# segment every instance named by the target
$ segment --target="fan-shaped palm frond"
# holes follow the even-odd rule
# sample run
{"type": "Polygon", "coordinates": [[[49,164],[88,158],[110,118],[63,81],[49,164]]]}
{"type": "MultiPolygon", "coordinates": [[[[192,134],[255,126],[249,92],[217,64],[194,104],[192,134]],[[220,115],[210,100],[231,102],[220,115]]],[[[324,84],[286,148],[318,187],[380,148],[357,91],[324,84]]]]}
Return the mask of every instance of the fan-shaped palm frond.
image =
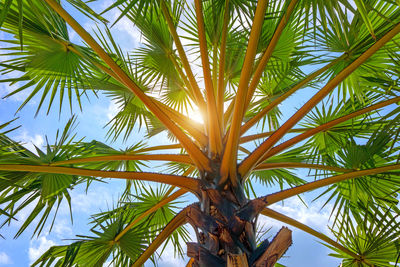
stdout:
{"type": "MultiPolygon", "coordinates": [[[[34,209],[22,225],[16,235],[19,236],[32,223],[35,218],[40,218],[33,234],[39,235],[43,229],[50,214],[54,213],[50,229],[52,228],[59,206],[63,200],[67,201],[71,209],[71,200],[70,191],[77,185],[88,180],[87,178],[71,175],[44,173],[37,173],[6,171],[1,171],[1,203],[5,206],[4,210],[13,216],[13,217],[23,210],[29,205],[34,205],[34,209]]],[[[71,118],[58,138],[58,132],[54,145],[46,144],[46,153],[36,146],[36,154],[28,150],[19,143],[13,141],[5,136],[0,136],[1,140],[1,149],[0,160],[1,164],[20,164],[45,165],[50,163],[55,160],[64,159],[70,154],[70,150],[63,148],[72,142],[73,137],[70,137],[75,118],[71,118]]],[[[10,222],[11,218],[7,218],[2,225],[10,222]]]]}
{"type": "Polygon", "coordinates": [[[184,256],[182,241],[187,243],[188,266],[275,266],[292,242],[290,229],[284,228],[270,241],[257,238],[257,218],[262,214],[298,228],[318,238],[330,247],[343,266],[396,266],[400,256],[399,243],[398,194],[400,190],[399,116],[400,108],[400,2],[396,0],[287,0],[163,1],[119,0],[104,4],[100,15],[96,13],[100,6],[97,1],[66,0],[0,0],[0,28],[3,32],[1,82],[16,86],[7,96],[28,92],[18,110],[36,101],[36,116],[45,104],[49,114],[56,98],[60,98],[59,113],[67,98],[71,109],[75,102],[84,111],[82,97],[103,94],[111,99],[117,110],[106,126],[112,144],[99,140],[75,140],[75,117],[68,121],[64,130],[56,133],[55,142],[31,151],[12,138],[10,123],[0,124],[0,213],[4,227],[19,217],[22,211],[32,211],[16,232],[16,238],[29,229],[36,236],[55,225],[57,212],[64,201],[71,207],[72,190],[84,185],[92,191],[93,182],[124,178],[126,185],[118,184],[118,199],[109,210],[103,210],[91,216],[91,233],[80,235],[68,244],[53,246],[34,262],[33,266],[99,266],[108,263],[117,266],[140,266],[150,259],[155,265],[159,256],[172,245],[177,256],[184,256]],[[313,198],[323,200],[322,208],[330,209],[331,219],[329,226],[336,240],[331,239],[320,231],[274,210],[274,203],[306,193],[320,188],[313,198]],[[138,46],[119,42],[122,37],[115,28],[119,24],[138,33],[138,46]],[[198,111],[203,122],[195,122],[194,111],[198,111]],[[184,224],[193,227],[194,237],[190,236],[184,224]],[[131,143],[136,131],[142,138],[131,143]]]}
{"type": "Polygon", "coordinates": [[[337,253],[333,253],[332,256],[342,258],[342,265],[345,266],[395,266],[395,259],[399,252],[399,226],[398,213],[393,213],[391,209],[383,210],[373,206],[371,207],[364,207],[361,209],[369,211],[357,216],[353,220],[349,220],[341,223],[342,227],[339,231],[332,230],[339,242],[359,256],[358,258],[353,258],[339,251],[335,248],[331,247],[337,253]]]}

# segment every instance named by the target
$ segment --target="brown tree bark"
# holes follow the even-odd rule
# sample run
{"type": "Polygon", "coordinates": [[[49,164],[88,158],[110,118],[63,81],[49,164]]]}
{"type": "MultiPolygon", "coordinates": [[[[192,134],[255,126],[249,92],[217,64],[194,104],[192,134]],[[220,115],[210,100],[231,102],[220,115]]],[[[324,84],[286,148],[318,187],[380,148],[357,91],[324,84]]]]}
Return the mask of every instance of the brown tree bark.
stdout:
{"type": "Polygon", "coordinates": [[[286,227],[282,227],[281,229],[274,238],[267,249],[264,252],[260,258],[255,262],[254,266],[257,267],[273,267],[278,260],[286,251],[291,245],[292,243],[292,236],[291,233],[293,232],[286,227]]]}
{"type": "Polygon", "coordinates": [[[232,267],[273,266],[277,261],[286,251],[292,242],[291,235],[291,231],[285,227],[281,229],[271,243],[265,239],[258,247],[256,243],[256,225],[257,217],[264,208],[267,203],[262,200],[258,199],[250,201],[245,197],[243,189],[241,186],[235,188],[228,184],[221,189],[214,186],[214,183],[208,183],[201,188],[201,201],[196,205],[192,205],[187,212],[187,220],[194,229],[197,237],[197,243],[187,243],[187,255],[191,258],[191,266],[210,267],[227,266],[232,267]]]}

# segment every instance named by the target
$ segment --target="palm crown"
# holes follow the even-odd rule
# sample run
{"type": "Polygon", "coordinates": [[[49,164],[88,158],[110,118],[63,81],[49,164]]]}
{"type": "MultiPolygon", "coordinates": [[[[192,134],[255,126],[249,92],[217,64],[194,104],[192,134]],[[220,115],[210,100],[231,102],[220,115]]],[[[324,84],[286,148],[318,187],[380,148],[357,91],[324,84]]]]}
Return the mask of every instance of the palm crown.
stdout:
{"type": "Polygon", "coordinates": [[[396,266],[400,256],[398,193],[400,189],[399,160],[399,119],[400,29],[400,2],[395,0],[322,1],[318,0],[256,1],[161,1],[117,0],[99,15],[82,1],[32,0],[1,0],[0,28],[11,37],[3,41],[8,59],[1,63],[3,73],[15,73],[13,77],[2,82],[24,83],[9,95],[31,88],[31,92],[20,108],[39,95],[38,111],[48,102],[48,113],[57,95],[61,107],[66,100],[80,104],[81,95],[101,92],[113,98],[121,107],[110,123],[109,137],[127,139],[135,127],[145,128],[148,139],[162,132],[168,133],[172,143],[149,146],[142,140],[124,150],[118,150],[98,141],[75,140],[72,135],[74,118],[57,135],[56,142],[34,152],[7,137],[9,122],[2,125],[0,160],[1,214],[6,224],[30,203],[38,203],[16,235],[20,235],[32,222],[36,222],[35,233],[40,233],[62,201],[70,202],[70,191],[78,184],[95,182],[105,178],[127,179],[127,183],[118,205],[112,210],[94,215],[93,235],[83,237],[69,245],[51,247],[33,265],[60,265],[98,266],[111,257],[115,265],[143,265],[166,240],[173,242],[178,252],[183,253],[179,238],[188,241],[187,223],[193,227],[197,240],[186,244],[190,266],[273,266],[292,243],[290,229],[283,227],[273,240],[256,243],[257,217],[267,216],[298,228],[318,238],[335,252],[331,255],[342,259],[342,266],[396,266]],[[320,195],[333,204],[331,230],[336,240],[267,207],[272,204],[317,188],[325,188],[320,195]],[[114,39],[102,14],[118,8],[120,15],[113,24],[125,17],[140,31],[142,43],[125,54],[114,39]],[[62,6],[67,2],[99,26],[91,36],[62,6]],[[292,114],[288,114],[288,97],[314,88],[312,97],[292,114]],[[167,161],[162,173],[141,172],[146,161],[167,161]],[[175,213],[179,198],[185,194],[191,194],[198,200],[175,213]],[[308,169],[314,180],[303,180],[289,170],[295,168],[308,169]],[[265,186],[265,196],[251,198],[254,182],[265,186]],[[67,24],[79,35],[83,43],[72,43],[69,38],[67,24]],[[198,110],[205,122],[199,123],[189,118],[189,110],[198,110]],[[157,189],[142,187],[145,180],[165,184],[157,189]],[[287,189],[274,192],[274,184],[287,189]]]}

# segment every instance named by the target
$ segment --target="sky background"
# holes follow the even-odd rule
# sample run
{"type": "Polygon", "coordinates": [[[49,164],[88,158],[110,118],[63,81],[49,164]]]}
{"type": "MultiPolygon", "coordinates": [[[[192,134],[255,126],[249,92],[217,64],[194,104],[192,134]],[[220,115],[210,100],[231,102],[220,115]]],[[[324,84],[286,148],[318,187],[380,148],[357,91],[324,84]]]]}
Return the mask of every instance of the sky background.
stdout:
{"type": "MultiPolygon", "coordinates": [[[[66,103],[60,115],[58,111],[58,105],[55,103],[48,116],[45,112],[47,106],[35,117],[38,99],[34,98],[28,105],[15,115],[19,106],[28,95],[30,91],[25,91],[5,99],[1,98],[18,87],[18,84],[12,86],[0,83],[0,124],[19,116],[19,119],[12,126],[22,125],[19,129],[12,132],[9,136],[15,140],[23,142],[27,148],[33,149],[34,145],[41,148],[46,142],[46,135],[50,143],[53,143],[57,129],[62,129],[72,114],[76,114],[79,123],[76,128],[77,140],[85,136],[85,141],[99,140],[118,148],[126,147],[143,139],[143,133],[135,131],[125,144],[120,140],[112,144],[105,139],[108,128],[104,126],[118,112],[118,107],[114,102],[102,95],[97,98],[89,92],[90,100],[83,98],[83,111],[79,110],[75,104],[72,113],[66,103]]],[[[51,232],[44,230],[40,236],[32,236],[34,223],[17,239],[13,238],[23,221],[30,213],[29,207],[25,209],[17,216],[18,221],[0,229],[0,233],[6,239],[0,239],[0,266],[27,266],[34,261],[51,246],[70,243],[76,234],[88,234],[90,215],[105,210],[113,206],[124,188],[124,181],[108,180],[108,183],[96,183],[90,187],[89,193],[85,193],[83,186],[75,188],[72,192],[73,225],[71,222],[69,210],[66,203],[62,204],[54,226],[51,232]]],[[[312,236],[289,226],[293,233],[293,243],[280,263],[289,266],[303,267],[310,266],[339,266],[339,259],[327,256],[331,251],[320,243],[312,236]]],[[[330,206],[322,210],[323,200],[311,202],[318,192],[314,192],[303,195],[303,200],[309,205],[309,209],[296,197],[289,199],[283,203],[273,204],[272,208],[330,236],[328,225],[330,206]]],[[[124,49],[138,47],[140,36],[127,19],[123,19],[111,29],[115,38],[124,49]]],[[[308,88],[297,94],[284,103],[284,112],[288,117],[316,91],[308,88]]],[[[182,259],[174,258],[173,251],[169,245],[159,262],[159,266],[182,266],[186,264],[188,258],[182,259]]],[[[266,236],[272,237],[284,224],[261,216],[258,222],[267,228],[272,227],[266,236]]],[[[164,144],[168,142],[166,135],[159,135],[152,139],[150,144],[164,144]]],[[[83,16],[75,17],[88,29],[94,27],[83,16]]],[[[275,190],[257,186],[257,195],[264,195],[275,190]]],[[[73,43],[78,40],[76,34],[71,31],[70,36],[73,43]]],[[[112,12],[106,15],[111,20],[117,16],[117,12],[112,12]]],[[[100,11],[111,2],[106,0],[103,6],[94,7],[100,11]]],[[[307,172],[296,172],[303,178],[307,178],[307,172]]],[[[8,38],[4,34],[0,34],[1,39],[8,38]]],[[[10,76],[2,75],[1,80],[10,76]]],[[[155,163],[152,167],[161,164],[155,163]]],[[[186,197],[187,202],[192,200],[186,197]]]]}

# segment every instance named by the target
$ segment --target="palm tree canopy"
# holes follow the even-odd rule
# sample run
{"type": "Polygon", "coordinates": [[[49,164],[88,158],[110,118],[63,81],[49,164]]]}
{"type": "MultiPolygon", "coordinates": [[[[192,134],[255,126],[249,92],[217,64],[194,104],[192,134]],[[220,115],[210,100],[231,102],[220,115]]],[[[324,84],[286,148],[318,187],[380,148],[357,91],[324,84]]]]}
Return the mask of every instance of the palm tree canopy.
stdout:
{"type": "MultiPolygon", "coordinates": [[[[266,216],[298,228],[320,239],[345,266],[397,266],[400,255],[399,191],[400,187],[400,0],[268,0],[251,1],[229,0],[160,1],[156,0],[116,0],[106,6],[102,1],[60,0],[0,0],[0,28],[6,37],[2,41],[1,82],[15,87],[6,97],[25,92],[26,96],[18,111],[29,103],[37,107],[36,115],[64,112],[66,104],[71,110],[84,109],[83,96],[94,100],[98,94],[106,95],[118,105],[118,112],[108,123],[108,141],[124,140],[127,144],[127,149],[118,149],[103,142],[76,138],[75,115],[56,135],[55,142],[31,151],[9,136],[15,128],[13,121],[0,125],[0,214],[4,228],[19,214],[34,206],[14,237],[19,236],[29,227],[36,236],[54,225],[61,202],[71,204],[71,190],[84,183],[89,191],[92,184],[110,179],[126,179],[126,186],[118,192],[120,197],[115,207],[92,216],[91,236],[80,236],[68,245],[50,247],[33,265],[38,266],[99,266],[110,260],[117,266],[140,266],[150,259],[155,262],[157,249],[170,242],[179,256],[185,254],[181,242],[186,241],[190,266],[234,266],[231,259],[243,261],[242,266],[270,266],[276,262],[265,256],[289,230],[283,228],[272,241],[256,239],[257,217],[266,216]],[[266,206],[319,188],[316,199],[322,198],[331,215],[330,228],[332,238],[266,206]],[[112,29],[124,19],[140,37],[140,45],[122,48],[112,29]],[[145,139],[128,144],[137,129],[146,133],[145,139]],[[189,242],[188,224],[194,228],[198,243],[189,242]],[[160,134],[168,135],[169,142],[152,146],[160,134]],[[181,204],[184,194],[190,194],[196,202],[181,204]],[[154,161],[164,163],[154,172],[147,171],[154,161]],[[262,186],[263,195],[255,195],[255,186],[262,186]],[[80,19],[91,23],[92,29],[82,26],[80,19]],[[307,177],[292,169],[307,169],[307,177]],[[159,187],[151,187],[147,182],[160,183],[159,187]],[[118,15],[107,21],[110,13],[118,15]],[[197,111],[200,120],[192,119],[197,111]]],[[[285,253],[287,246],[278,255],[285,253]]]]}

